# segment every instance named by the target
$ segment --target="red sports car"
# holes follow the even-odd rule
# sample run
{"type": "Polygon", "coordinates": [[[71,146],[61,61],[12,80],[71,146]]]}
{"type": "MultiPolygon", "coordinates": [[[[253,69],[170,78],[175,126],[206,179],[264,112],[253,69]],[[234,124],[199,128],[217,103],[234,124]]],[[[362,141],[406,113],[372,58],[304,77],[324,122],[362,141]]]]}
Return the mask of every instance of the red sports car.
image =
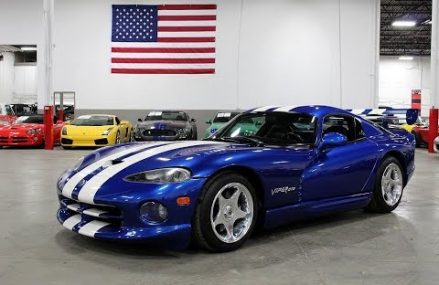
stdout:
{"type": "MultiPolygon", "coordinates": [[[[16,146],[39,147],[44,147],[44,135],[45,127],[43,123],[43,115],[32,115],[30,116],[22,116],[18,118],[15,122],[9,125],[0,125],[0,148],[6,146],[16,146]]],[[[64,122],[57,122],[54,126],[54,143],[59,145],[60,139],[60,135],[62,127],[64,126],[64,122]]]]}
{"type": "MultiPolygon", "coordinates": [[[[412,131],[413,135],[414,134],[416,141],[416,146],[419,147],[423,146],[428,147],[429,138],[430,136],[429,131],[429,127],[427,126],[415,126],[412,131]]],[[[438,131],[434,137],[433,139],[437,136],[439,136],[439,128],[438,131]]]]}

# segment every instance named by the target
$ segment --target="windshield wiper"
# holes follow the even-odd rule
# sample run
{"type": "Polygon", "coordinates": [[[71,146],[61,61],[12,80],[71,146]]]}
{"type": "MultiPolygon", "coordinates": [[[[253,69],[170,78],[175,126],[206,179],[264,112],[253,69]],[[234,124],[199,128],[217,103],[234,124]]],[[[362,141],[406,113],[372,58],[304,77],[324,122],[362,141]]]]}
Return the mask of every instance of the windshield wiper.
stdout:
{"type": "Polygon", "coordinates": [[[255,137],[242,136],[238,136],[236,137],[224,137],[216,138],[216,140],[227,141],[232,142],[243,143],[243,141],[250,143],[256,146],[264,146],[264,142],[261,140],[255,137]]]}

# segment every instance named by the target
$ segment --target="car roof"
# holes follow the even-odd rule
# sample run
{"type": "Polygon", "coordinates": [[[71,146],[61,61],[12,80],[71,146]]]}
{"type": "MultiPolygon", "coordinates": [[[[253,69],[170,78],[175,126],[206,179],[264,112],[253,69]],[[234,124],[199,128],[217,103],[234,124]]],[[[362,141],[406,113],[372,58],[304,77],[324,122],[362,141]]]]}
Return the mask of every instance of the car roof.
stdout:
{"type": "Polygon", "coordinates": [[[345,110],[338,108],[329,106],[321,105],[307,105],[303,106],[268,106],[251,109],[247,111],[248,113],[265,112],[274,112],[297,113],[306,113],[312,115],[316,117],[321,117],[327,114],[333,113],[353,115],[353,114],[345,110]]]}

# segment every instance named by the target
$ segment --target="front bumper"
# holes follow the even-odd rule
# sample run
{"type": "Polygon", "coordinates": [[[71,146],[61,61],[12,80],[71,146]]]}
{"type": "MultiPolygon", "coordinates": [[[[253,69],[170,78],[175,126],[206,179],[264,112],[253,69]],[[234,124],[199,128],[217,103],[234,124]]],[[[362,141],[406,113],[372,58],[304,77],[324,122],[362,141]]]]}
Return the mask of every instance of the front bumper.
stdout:
{"type": "Polygon", "coordinates": [[[61,138],[61,145],[67,147],[98,147],[112,145],[114,140],[109,136],[90,137],[88,136],[75,137],[63,135],[61,138]]]}
{"type": "Polygon", "coordinates": [[[24,146],[29,147],[36,146],[40,146],[44,143],[42,137],[38,136],[0,136],[0,146],[24,146]]]}
{"type": "MultiPolygon", "coordinates": [[[[191,233],[191,223],[197,199],[206,179],[192,179],[182,183],[163,185],[155,185],[139,183],[123,183],[134,187],[127,191],[109,195],[96,196],[93,204],[84,203],[76,199],[64,197],[60,189],[58,192],[60,204],[57,214],[58,221],[67,229],[82,235],[98,239],[135,242],[139,241],[174,249],[182,249],[187,247],[190,241],[191,233]],[[142,221],[140,217],[140,207],[147,201],[158,201],[168,209],[168,219],[160,224],[147,223],[142,221]],[[189,206],[177,206],[176,199],[181,196],[189,196],[192,202],[189,206]]],[[[108,193],[108,188],[103,191],[108,193]]]]}

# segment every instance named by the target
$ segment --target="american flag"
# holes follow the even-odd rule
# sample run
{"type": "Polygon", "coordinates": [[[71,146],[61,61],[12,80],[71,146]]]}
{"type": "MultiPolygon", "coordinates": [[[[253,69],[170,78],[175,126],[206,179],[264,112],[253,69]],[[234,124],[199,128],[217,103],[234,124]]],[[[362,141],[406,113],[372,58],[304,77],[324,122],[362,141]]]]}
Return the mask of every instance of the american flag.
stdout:
{"type": "Polygon", "coordinates": [[[111,73],[136,74],[215,74],[215,43],[216,21],[216,4],[196,4],[178,5],[112,5],[112,32],[111,73]]]}

